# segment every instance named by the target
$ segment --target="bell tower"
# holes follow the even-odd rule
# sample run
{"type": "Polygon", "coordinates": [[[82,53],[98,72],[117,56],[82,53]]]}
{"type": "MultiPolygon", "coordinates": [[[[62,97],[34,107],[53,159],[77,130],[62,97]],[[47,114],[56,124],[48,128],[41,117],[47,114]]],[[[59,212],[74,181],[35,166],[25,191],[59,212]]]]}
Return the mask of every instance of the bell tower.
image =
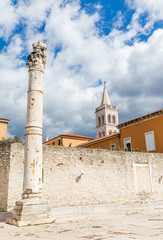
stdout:
{"type": "Polygon", "coordinates": [[[108,93],[106,87],[106,82],[104,82],[104,87],[102,99],[101,104],[100,106],[96,108],[95,112],[96,116],[96,138],[99,138],[104,136],[109,135],[113,133],[119,132],[119,129],[116,127],[119,123],[118,114],[118,110],[117,106],[111,104],[110,97],[109,99],[108,93]]]}

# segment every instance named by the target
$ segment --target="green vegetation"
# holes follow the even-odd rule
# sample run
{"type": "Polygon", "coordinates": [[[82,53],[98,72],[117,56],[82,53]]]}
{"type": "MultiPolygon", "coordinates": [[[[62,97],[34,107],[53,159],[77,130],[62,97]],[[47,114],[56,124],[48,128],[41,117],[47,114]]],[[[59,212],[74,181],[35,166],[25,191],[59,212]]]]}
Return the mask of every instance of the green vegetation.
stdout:
{"type": "Polygon", "coordinates": [[[132,151],[134,152],[138,152],[140,150],[137,148],[133,148],[132,151]]]}
{"type": "Polygon", "coordinates": [[[61,139],[61,146],[65,146],[63,144],[63,139],[61,139]]]}
{"type": "Polygon", "coordinates": [[[13,143],[17,142],[22,143],[24,142],[19,135],[14,136],[13,138],[9,138],[2,140],[8,142],[13,143]]]}

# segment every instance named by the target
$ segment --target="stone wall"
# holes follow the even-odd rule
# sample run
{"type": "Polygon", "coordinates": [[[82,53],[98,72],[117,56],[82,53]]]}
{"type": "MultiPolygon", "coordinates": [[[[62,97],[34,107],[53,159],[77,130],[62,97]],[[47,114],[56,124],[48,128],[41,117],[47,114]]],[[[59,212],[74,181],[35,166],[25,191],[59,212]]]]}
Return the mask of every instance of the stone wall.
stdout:
{"type": "Polygon", "coordinates": [[[132,153],[126,152],[113,152],[106,150],[71,148],[55,148],[47,146],[44,150],[43,154],[44,158],[44,175],[43,196],[47,199],[49,199],[53,206],[83,205],[84,204],[115,203],[119,203],[130,204],[138,202],[139,203],[148,201],[163,200],[163,182],[158,179],[162,179],[163,159],[163,154],[132,153]],[[145,171],[140,173],[143,180],[142,185],[142,191],[136,188],[136,175],[140,172],[136,173],[135,163],[143,170],[144,165],[147,166],[150,176],[151,191],[146,190],[146,177],[148,181],[145,171]]]}
{"type": "MultiPolygon", "coordinates": [[[[66,147],[43,146],[43,198],[49,200],[53,207],[64,206],[107,203],[121,203],[126,204],[139,203],[151,201],[163,201],[163,154],[136,153],[122,152],[111,152],[107,150],[95,149],[89,149],[66,147]]],[[[23,169],[24,145],[16,143],[13,143],[10,148],[4,149],[5,152],[10,150],[10,160],[8,156],[8,165],[10,164],[8,187],[8,196],[6,201],[5,199],[7,195],[1,193],[1,198],[8,203],[6,208],[11,210],[15,203],[15,201],[21,199],[23,180],[23,169]]],[[[5,208],[5,204],[2,204],[2,200],[0,198],[1,208],[5,208]]],[[[7,177],[2,176],[3,178],[7,179],[7,177]]]]}
{"type": "Polygon", "coordinates": [[[9,174],[8,193],[8,203],[7,205],[8,209],[13,208],[16,201],[20,200],[22,198],[23,184],[24,165],[24,144],[18,143],[12,143],[10,149],[10,170],[9,174]]]}
{"type": "Polygon", "coordinates": [[[10,169],[10,144],[8,143],[3,143],[3,141],[0,145],[0,210],[6,209],[7,208],[8,190],[9,171],[10,169]]]}

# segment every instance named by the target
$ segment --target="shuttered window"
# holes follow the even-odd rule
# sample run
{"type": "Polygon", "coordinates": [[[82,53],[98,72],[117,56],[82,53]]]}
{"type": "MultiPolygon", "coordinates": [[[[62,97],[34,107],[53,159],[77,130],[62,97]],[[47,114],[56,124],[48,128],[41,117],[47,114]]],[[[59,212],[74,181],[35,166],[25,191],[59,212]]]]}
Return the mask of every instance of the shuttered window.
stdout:
{"type": "Polygon", "coordinates": [[[152,131],[150,132],[145,133],[145,135],[146,147],[147,151],[151,151],[156,150],[155,145],[154,132],[152,131]]]}

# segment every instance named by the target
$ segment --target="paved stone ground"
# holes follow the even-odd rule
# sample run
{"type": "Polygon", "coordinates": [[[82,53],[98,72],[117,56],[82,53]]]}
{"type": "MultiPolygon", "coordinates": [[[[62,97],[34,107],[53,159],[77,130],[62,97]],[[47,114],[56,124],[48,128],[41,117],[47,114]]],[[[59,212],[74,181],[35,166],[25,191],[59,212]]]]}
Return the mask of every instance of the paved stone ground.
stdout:
{"type": "Polygon", "coordinates": [[[0,221],[0,240],[34,240],[38,239],[43,240],[104,240],[129,240],[133,239],[144,240],[163,240],[163,218],[162,214],[153,215],[149,214],[133,213],[127,213],[122,214],[111,215],[107,214],[81,215],[75,216],[71,216],[64,218],[59,218],[55,223],[51,224],[47,224],[23,227],[16,227],[0,221]]]}

